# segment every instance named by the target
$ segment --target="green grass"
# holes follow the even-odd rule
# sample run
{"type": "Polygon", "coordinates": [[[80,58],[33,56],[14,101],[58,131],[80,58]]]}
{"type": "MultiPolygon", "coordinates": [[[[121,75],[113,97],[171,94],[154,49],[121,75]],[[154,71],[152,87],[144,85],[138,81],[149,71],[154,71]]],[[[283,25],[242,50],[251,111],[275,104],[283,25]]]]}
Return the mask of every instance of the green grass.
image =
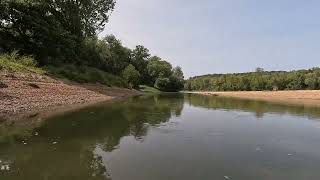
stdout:
{"type": "Polygon", "coordinates": [[[10,54],[1,54],[0,57],[0,71],[5,70],[11,72],[30,72],[39,74],[43,74],[46,72],[42,69],[37,67],[37,64],[35,60],[30,56],[19,56],[17,52],[15,51],[10,54]]]}
{"type": "Polygon", "coordinates": [[[109,86],[123,87],[127,87],[127,82],[126,84],[125,80],[120,77],[100,70],[96,68],[85,66],[77,66],[70,64],[66,64],[62,66],[48,66],[44,68],[48,74],[56,77],[61,78],[67,79],[81,83],[98,83],[103,84],[109,86]]]}
{"type": "Polygon", "coordinates": [[[148,86],[144,85],[140,85],[139,87],[141,91],[148,93],[161,93],[161,91],[153,87],[148,86]]]}
{"type": "Polygon", "coordinates": [[[81,83],[98,83],[103,84],[109,86],[124,87],[128,87],[126,81],[122,78],[118,76],[100,70],[96,68],[85,66],[77,66],[70,64],[65,64],[58,66],[48,66],[40,68],[37,65],[36,61],[30,56],[19,56],[17,52],[13,52],[10,54],[0,54],[0,71],[7,71],[11,73],[29,73],[44,74],[60,78],[67,79],[81,83]]]}

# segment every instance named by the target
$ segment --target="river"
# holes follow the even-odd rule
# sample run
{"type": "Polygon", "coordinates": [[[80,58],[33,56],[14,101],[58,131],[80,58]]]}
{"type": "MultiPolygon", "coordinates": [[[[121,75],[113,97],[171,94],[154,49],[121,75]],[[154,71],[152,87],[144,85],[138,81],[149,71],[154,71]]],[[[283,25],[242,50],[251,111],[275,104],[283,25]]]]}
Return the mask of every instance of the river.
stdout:
{"type": "Polygon", "coordinates": [[[320,180],[319,166],[320,162],[320,109],[300,106],[295,106],[257,101],[186,94],[160,94],[158,95],[147,95],[95,106],[51,117],[38,127],[26,130],[16,130],[12,132],[2,128],[0,132],[0,180],[134,180],[271,180],[320,180]]]}

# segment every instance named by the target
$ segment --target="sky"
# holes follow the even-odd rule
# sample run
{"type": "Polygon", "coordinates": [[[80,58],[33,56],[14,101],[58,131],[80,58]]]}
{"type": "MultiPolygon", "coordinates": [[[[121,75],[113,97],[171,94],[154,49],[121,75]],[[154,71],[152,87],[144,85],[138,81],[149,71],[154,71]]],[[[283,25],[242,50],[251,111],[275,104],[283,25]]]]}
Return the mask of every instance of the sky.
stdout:
{"type": "Polygon", "coordinates": [[[254,71],[256,67],[261,67],[267,70],[289,70],[310,68],[319,66],[320,58],[320,0],[315,0],[117,0],[116,6],[104,31],[99,34],[100,37],[113,33],[126,46],[133,48],[137,45],[143,45],[149,49],[152,54],[160,57],[176,66],[181,66],[187,78],[191,76],[218,73],[229,73],[254,71]]]}

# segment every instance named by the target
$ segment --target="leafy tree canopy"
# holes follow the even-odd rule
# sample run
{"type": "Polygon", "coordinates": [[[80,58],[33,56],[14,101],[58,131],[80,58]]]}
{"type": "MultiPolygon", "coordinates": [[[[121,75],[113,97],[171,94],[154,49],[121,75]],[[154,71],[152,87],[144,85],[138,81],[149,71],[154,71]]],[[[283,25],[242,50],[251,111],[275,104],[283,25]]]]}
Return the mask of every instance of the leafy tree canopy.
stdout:
{"type": "Polygon", "coordinates": [[[134,66],[130,64],[131,65],[129,65],[123,70],[122,75],[123,77],[128,83],[131,87],[131,88],[135,88],[138,87],[139,83],[140,74],[139,73],[135,68],[134,66]]]}
{"type": "Polygon", "coordinates": [[[147,68],[148,73],[151,77],[153,82],[154,83],[157,78],[164,78],[169,77],[172,73],[172,67],[170,63],[166,61],[165,61],[160,58],[156,56],[154,56],[150,58],[148,63],[147,68]]]}

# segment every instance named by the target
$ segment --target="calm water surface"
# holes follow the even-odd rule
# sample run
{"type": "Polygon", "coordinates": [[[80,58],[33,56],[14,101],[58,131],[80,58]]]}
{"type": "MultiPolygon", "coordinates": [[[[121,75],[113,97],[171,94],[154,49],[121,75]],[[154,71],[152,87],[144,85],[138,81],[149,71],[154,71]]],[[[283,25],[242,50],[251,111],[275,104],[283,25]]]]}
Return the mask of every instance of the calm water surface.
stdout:
{"type": "Polygon", "coordinates": [[[171,94],[169,95],[141,96],[122,101],[97,106],[50,118],[39,127],[29,130],[9,130],[4,128],[0,129],[0,180],[112,180],[223,180],[227,179],[242,180],[320,180],[320,109],[276,104],[254,101],[242,100],[194,95],[171,94]]]}

